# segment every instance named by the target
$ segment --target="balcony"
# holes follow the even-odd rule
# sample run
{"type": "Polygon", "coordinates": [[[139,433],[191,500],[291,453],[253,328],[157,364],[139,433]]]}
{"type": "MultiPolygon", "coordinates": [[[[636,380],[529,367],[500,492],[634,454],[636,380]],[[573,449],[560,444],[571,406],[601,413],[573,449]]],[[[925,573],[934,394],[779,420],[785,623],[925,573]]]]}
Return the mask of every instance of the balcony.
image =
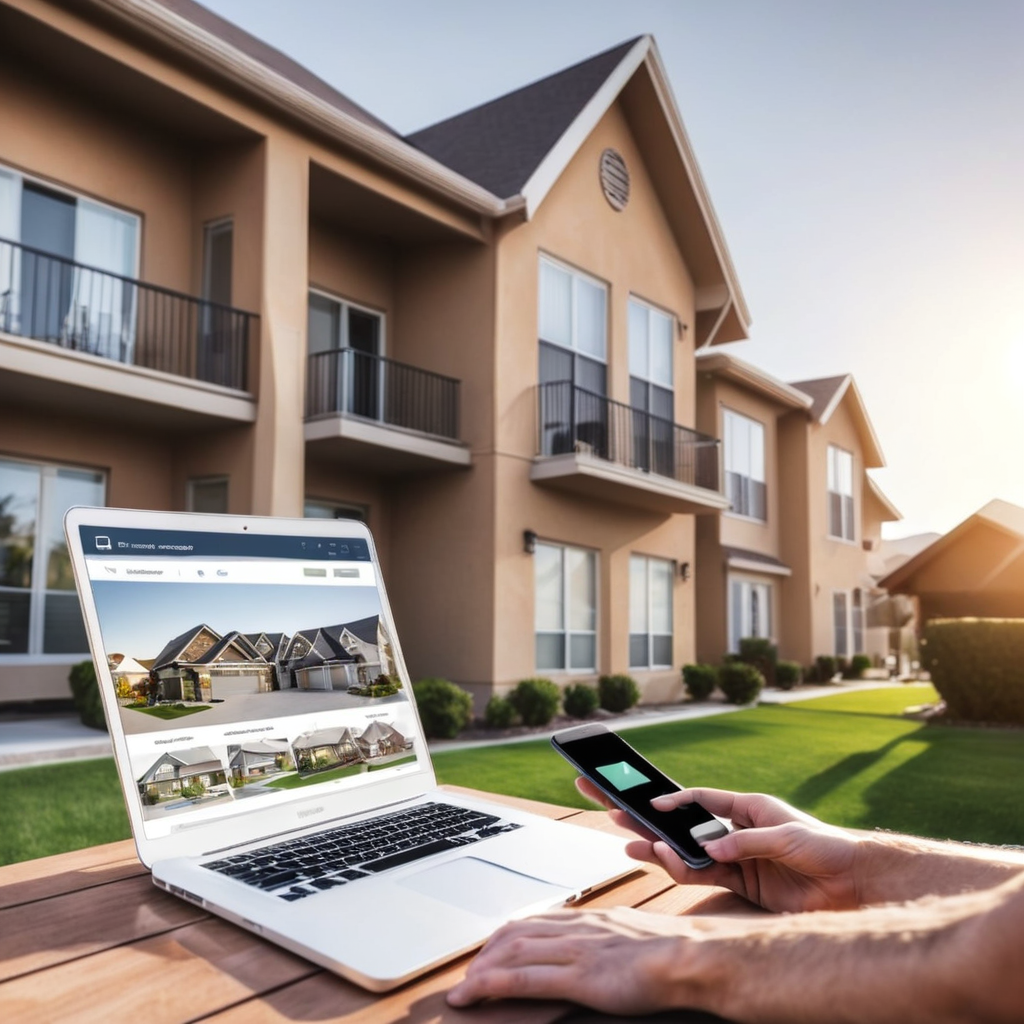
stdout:
{"type": "Polygon", "coordinates": [[[576,386],[565,380],[538,386],[538,453],[531,468],[531,480],[587,497],[629,505],[653,512],[703,514],[720,512],[730,506],[721,489],[719,440],[576,386]]]}
{"type": "Polygon", "coordinates": [[[0,239],[0,341],[4,364],[0,393],[28,402],[35,400],[65,411],[109,416],[111,396],[116,396],[119,416],[136,414],[147,422],[197,426],[212,421],[253,421],[256,405],[248,391],[249,347],[257,331],[258,316],[91,267],[20,244],[0,239]]]}
{"type": "Polygon", "coordinates": [[[309,355],[307,368],[305,437],[311,453],[383,474],[419,472],[469,467],[470,450],[458,440],[459,381],[353,348],[341,348],[309,355]]]}

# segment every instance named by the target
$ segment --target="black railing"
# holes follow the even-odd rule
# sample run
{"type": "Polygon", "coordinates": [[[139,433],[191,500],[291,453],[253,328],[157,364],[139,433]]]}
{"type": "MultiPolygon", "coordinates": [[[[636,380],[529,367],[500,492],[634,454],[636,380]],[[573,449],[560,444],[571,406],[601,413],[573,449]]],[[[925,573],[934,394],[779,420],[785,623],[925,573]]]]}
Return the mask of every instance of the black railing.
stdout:
{"type": "Polygon", "coordinates": [[[306,394],[306,416],[312,418],[336,414],[353,415],[409,430],[453,440],[458,440],[458,413],[459,381],[454,379],[351,348],[344,348],[309,355],[306,394]]]}
{"type": "Polygon", "coordinates": [[[720,493],[719,440],[579,387],[566,380],[538,385],[538,452],[542,457],[570,453],[585,454],[720,493]]]}
{"type": "Polygon", "coordinates": [[[247,390],[249,347],[256,315],[88,266],[23,245],[0,239],[0,331],[117,361],[243,391],[247,390]]]}

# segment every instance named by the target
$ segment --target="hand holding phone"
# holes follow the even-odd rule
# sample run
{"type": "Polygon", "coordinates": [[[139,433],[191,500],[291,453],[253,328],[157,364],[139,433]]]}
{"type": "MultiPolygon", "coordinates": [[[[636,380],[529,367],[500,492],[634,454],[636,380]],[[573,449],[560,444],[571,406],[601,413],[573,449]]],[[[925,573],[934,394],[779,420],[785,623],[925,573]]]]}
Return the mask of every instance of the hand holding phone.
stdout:
{"type": "Polygon", "coordinates": [[[708,867],[713,861],[704,851],[701,844],[726,834],[728,827],[698,803],[691,803],[666,812],[653,808],[650,802],[654,797],[679,791],[680,787],[661,772],[637,751],[604,725],[596,723],[577,727],[556,733],[551,740],[553,747],[599,790],[643,827],[667,843],[689,867],[698,868],[708,867]]]}

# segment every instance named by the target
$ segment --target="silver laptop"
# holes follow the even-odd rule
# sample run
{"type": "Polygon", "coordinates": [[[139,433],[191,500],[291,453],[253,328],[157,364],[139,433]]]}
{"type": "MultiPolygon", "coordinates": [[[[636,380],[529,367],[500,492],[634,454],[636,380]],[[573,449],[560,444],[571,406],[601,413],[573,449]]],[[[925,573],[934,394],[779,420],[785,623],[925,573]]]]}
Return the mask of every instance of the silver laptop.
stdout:
{"type": "Polygon", "coordinates": [[[150,512],[104,508],[71,508],[65,529],[137,852],[158,885],[377,992],[392,988],[481,944],[502,922],[563,904],[636,869],[619,838],[438,790],[369,530],[357,521],[296,520],[150,512]]]}

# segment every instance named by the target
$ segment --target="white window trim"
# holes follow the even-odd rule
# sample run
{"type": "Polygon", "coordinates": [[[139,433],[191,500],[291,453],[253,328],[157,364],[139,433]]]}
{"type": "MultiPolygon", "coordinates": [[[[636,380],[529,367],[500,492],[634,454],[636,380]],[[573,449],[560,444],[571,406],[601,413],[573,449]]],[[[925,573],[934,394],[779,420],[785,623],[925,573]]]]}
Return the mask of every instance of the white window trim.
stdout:
{"type": "MultiPolygon", "coordinates": [[[[855,490],[856,462],[853,452],[838,445],[830,442],[827,447],[826,486],[826,531],[828,539],[837,542],[857,546],[858,542],[857,538],[858,530],[855,490]],[[828,486],[828,473],[832,464],[833,451],[839,452],[849,456],[851,472],[851,494],[845,495],[839,491],[833,491],[828,486]],[[851,506],[851,523],[852,537],[847,537],[841,534],[835,534],[831,532],[831,521],[830,498],[832,494],[836,494],[843,498],[849,498],[851,506]]],[[[840,522],[841,530],[844,524],[840,522]]],[[[845,507],[841,501],[841,508],[845,507]]]]}
{"type": "MultiPolygon", "coordinates": [[[[381,357],[386,357],[387,349],[386,345],[387,335],[387,315],[385,311],[347,298],[335,293],[319,287],[309,287],[307,292],[337,303],[342,307],[342,311],[349,308],[378,317],[380,322],[379,345],[380,350],[377,354],[381,357]]],[[[343,315],[341,319],[342,348],[350,348],[348,336],[348,325],[347,318],[343,315]]]]}
{"type": "Polygon", "coordinates": [[[539,255],[537,275],[537,331],[538,339],[557,348],[571,352],[583,358],[609,366],[608,354],[611,317],[610,302],[611,289],[609,283],[564,261],[542,252],[539,255]],[[565,346],[547,339],[540,339],[540,265],[545,262],[562,271],[569,274],[572,279],[571,302],[571,346],[565,346]],[[577,335],[576,296],[576,282],[579,278],[601,289],[605,297],[604,340],[604,352],[600,358],[580,348],[577,335]]]}
{"type": "MultiPolygon", "coordinates": [[[[762,462],[764,466],[764,475],[767,479],[767,425],[762,421],[722,403],[721,407],[722,415],[722,473],[730,472],[727,466],[727,449],[725,443],[725,424],[726,416],[734,416],[761,427],[762,433],[762,462]]],[[[768,525],[769,520],[768,511],[768,479],[758,481],[753,477],[746,478],[762,484],[765,489],[765,518],[761,518],[744,513],[734,511],[730,508],[723,510],[723,514],[731,518],[764,526],[768,525]]]]}
{"type": "MultiPolygon", "coordinates": [[[[536,644],[534,658],[535,671],[577,676],[591,676],[599,671],[600,657],[599,643],[600,631],[600,553],[595,549],[542,539],[538,539],[537,544],[562,549],[561,596],[564,628],[558,631],[537,629],[534,625],[534,639],[538,636],[563,636],[563,656],[564,668],[542,669],[536,665],[536,644]],[[579,630],[570,630],[568,625],[569,613],[567,598],[569,591],[568,568],[568,560],[563,554],[570,549],[580,551],[592,556],[594,568],[594,592],[595,600],[594,615],[595,627],[593,631],[579,630]],[[570,667],[571,639],[575,635],[585,636],[594,635],[594,666],[583,668],[570,667]]],[[[536,589],[533,594],[536,600],[536,589]]]]}
{"type": "Polygon", "coordinates": [[[765,638],[772,640],[775,634],[775,589],[773,581],[745,575],[730,573],[727,577],[726,593],[727,597],[727,648],[729,653],[739,653],[739,641],[744,638],[753,635],[748,633],[733,637],[734,606],[733,584],[737,583],[751,587],[762,587],[766,590],[767,604],[768,630],[765,638]]]}
{"type": "MultiPolygon", "coordinates": [[[[652,613],[652,592],[650,567],[652,562],[660,562],[669,566],[670,570],[669,577],[670,581],[669,596],[670,606],[669,610],[671,647],[674,657],[675,643],[675,603],[674,594],[675,564],[671,559],[634,553],[629,557],[643,560],[645,567],[645,613],[648,659],[646,665],[635,665],[630,661],[629,668],[650,671],[672,669],[672,661],[665,664],[653,662],[654,636],[662,636],[666,634],[656,634],[651,631],[652,613]]],[[[627,639],[635,635],[630,628],[627,639]]]]}
{"type": "MultiPolygon", "coordinates": [[[[671,384],[667,386],[663,383],[655,380],[649,376],[639,376],[630,372],[630,376],[649,384],[673,392],[673,420],[675,416],[675,399],[676,395],[675,378],[676,365],[675,352],[675,343],[678,331],[679,319],[675,313],[630,293],[627,300],[627,334],[628,336],[628,308],[630,304],[643,308],[648,314],[648,346],[650,342],[650,313],[658,313],[671,321],[672,327],[672,345],[670,351],[671,366],[670,370],[671,384]]],[[[632,338],[627,336],[627,347],[632,345],[632,338]]]]}
{"type": "Polygon", "coordinates": [[[864,598],[864,594],[862,588],[833,588],[831,609],[833,641],[832,645],[834,656],[850,658],[855,655],[866,653],[867,641],[867,631],[864,598]],[[844,654],[840,654],[836,649],[838,645],[835,626],[835,597],[841,593],[845,598],[846,620],[846,632],[848,644],[848,651],[844,654]],[[856,638],[857,632],[855,628],[855,606],[854,597],[859,589],[861,594],[861,600],[859,608],[861,621],[860,632],[861,650],[857,649],[856,638]]]}

